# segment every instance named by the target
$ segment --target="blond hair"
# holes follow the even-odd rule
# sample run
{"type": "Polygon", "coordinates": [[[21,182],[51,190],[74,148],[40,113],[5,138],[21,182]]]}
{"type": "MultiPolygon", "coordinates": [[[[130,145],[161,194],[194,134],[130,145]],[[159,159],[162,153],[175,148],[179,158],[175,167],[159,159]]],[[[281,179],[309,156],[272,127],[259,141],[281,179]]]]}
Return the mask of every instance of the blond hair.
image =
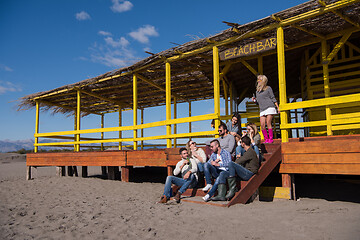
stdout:
{"type": "Polygon", "coordinates": [[[259,75],[258,74],[257,79],[261,80],[260,84],[259,82],[256,82],[256,88],[257,92],[260,92],[267,89],[267,85],[268,81],[267,77],[264,75],[259,75]]]}
{"type": "Polygon", "coordinates": [[[248,123],[247,126],[248,126],[254,130],[254,136],[258,133],[258,129],[255,123],[248,123]]]}

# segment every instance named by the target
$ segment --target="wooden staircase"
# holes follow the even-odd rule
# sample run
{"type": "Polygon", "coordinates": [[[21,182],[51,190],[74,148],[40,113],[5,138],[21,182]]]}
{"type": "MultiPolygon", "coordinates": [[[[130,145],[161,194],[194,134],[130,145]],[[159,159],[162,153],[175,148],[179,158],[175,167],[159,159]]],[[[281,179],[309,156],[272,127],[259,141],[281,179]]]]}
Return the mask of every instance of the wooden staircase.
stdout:
{"type": "Polygon", "coordinates": [[[250,180],[246,181],[240,181],[240,189],[230,201],[226,202],[204,202],[200,197],[206,194],[200,189],[188,189],[182,196],[195,196],[199,198],[185,198],[181,201],[205,204],[225,207],[229,207],[235,204],[240,203],[245,204],[257,190],[263,182],[281,161],[281,145],[280,141],[274,141],[274,143],[270,144],[263,145],[262,152],[263,157],[263,161],[259,170],[257,174],[253,176],[250,180]]]}

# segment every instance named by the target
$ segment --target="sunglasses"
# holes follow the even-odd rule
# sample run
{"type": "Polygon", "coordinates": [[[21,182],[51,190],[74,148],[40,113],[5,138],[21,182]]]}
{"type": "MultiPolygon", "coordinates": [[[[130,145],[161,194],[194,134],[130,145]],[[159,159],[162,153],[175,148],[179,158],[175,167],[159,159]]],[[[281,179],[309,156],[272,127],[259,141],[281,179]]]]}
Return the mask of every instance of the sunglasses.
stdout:
{"type": "Polygon", "coordinates": [[[191,142],[190,145],[195,144],[197,143],[195,142],[191,142]]]}

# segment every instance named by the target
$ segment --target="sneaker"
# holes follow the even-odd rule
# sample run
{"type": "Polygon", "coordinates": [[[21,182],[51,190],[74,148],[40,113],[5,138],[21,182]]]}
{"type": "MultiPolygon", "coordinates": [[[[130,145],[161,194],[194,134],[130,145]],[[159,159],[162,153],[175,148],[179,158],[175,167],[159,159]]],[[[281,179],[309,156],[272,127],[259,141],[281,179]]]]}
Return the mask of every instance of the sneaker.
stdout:
{"type": "Polygon", "coordinates": [[[206,202],[208,202],[210,200],[210,196],[207,194],[203,197],[201,198],[206,202]]]}
{"type": "Polygon", "coordinates": [[[212,184],[208,184],[201,190],[205,192],[206,192],[210,190],[212,188],[212,184]]]}

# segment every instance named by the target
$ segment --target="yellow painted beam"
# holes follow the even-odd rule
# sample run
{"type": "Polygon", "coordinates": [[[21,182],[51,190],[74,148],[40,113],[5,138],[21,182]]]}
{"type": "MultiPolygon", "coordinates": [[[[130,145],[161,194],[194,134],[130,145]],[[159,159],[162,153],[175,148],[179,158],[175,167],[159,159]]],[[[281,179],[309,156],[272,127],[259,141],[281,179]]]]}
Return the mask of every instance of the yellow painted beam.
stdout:
{"type": "Polygon", "coordinates": [[[178,124],[198,121],[202,121],[215,119],[217,115],[215,114],[205,114],[207,115],[202,115],[190,117],[180,118],[176,119],[172,119],[168,121],[161,121],[149,123],[144,124],[135,126],[128,126],[116,127],[92,129],[85,129],[77,131],[63,131],[59,132],[43,133],[34,134],[34,137],[43,137],[61,135],[70,135],[78,133],[80,134],[95,133],[105,132],[124,131],[147,128],[155,127],[164,126],[168,124],[178,124]]]}
{"type": "MultiPolygon", "coordinates": [[[[40,102],[36,101],[36,112],[35,127],[35,134],[38,134],[39,132],[39,109],[40,111],[39,107],[39,103],[40,102]]],[[[39,143],[38,142],[38,137],[35,137],[34,145],[35,144],[39,143]]],[[[38,148],[36,145],[34,148],[34,152],[36,153],[38,152],[38,148]]]]}
{"type": "MultiPolygon", "coordinates": [[[[77,90],[77,103],[76,118],[76,122],[75,127],[76,125],[76,131],[79,131],[80,129],[81,110],[81,94],[79,90],[77,90]]],[[[76,134],[76,142],[80,142],[80,134],[76,134]]],[[[78,144],[76,144],[76,152],[79,152],[80,150],[80,145],[78,144]]]]}
{"type": "Polygon", "coordinates": [[[249,64],[244,60],[242,59],[239,61],[249,70],[256,76],[258,75],[258,72],[249,64]]]}
{"type": "MultiPolygon", "coordinates": [[[[360,123],[360,119],[358,116],[357,118],[343,119],[338,119],[332,120],[326,121],[328,120],[323,120],[307,122],[294,123],[282,124],[280,126],[281,129],[301,128],[307,127],[326,126],[329,124],[333,125],[352,124],[356,124],[360,123]]],[[[341,127],[338,126],[336,129],[339,130],[341,127]]]]}
{"type": "MultiPolygon", "coordinates": [[[[214,97],[214,113],[215,113],[217,117],[215,119],[215,131],[216,129],[217,131],[220,124],[219,116],[220,118],[220,83],[219,64],[219,54],[218,47],[214,46],[213,49],[213,73],[214,97]]],[[[216,137],[218,137],[218,134],[216,134],[216,137]]]]}
{"type": "Polygon", "coordinates": [[[92,141],[66,142],[39,143],[35,146],[46,146],[61,145],[82,144],[100,143],[117,142],[122,141],[120,142],[129,141],[134,141],[134,140],[138,141],[142,141],[162,139],[183,138],[197,137],[204,136],[213,136],[217,132],[215,131],[203,131],[203,132],[183,133],[176,134],[164,135],[145,137],[133,139],[133,138],[112,139],[96,140],[92,141]]]}
{"type": "Polygon", "coordinates": [[[360,129],[360,124],[349,124],[345,125],[337,125],[333,126],[333,131],[340,130],[358,129],[360,129]]]}
{"type": "MultiPolygon", "coordinates": [[[[118,115],[118,126],[121,127],[122,125],[122,111],[121,107],[120,107],[118,115]]],[[[118,149],[121,150],[122,150],[122,144],[123,143],[119,142],[118,149]]],[[[119,138],[122,138],[122,133],[123,132],[119,131],[119,138]]]]}
{"type": "MultiPolygon", "coordinates": [[[[191,101],[188,102],[189,106],[188,104],[189,108],[189,119],[192,115],[192,110],[191,101]]],[[[189,133],[193,132],[192,131],[192,122],[188,122],[189,126],[189,133]]]]}
{"type": "MultiPolygon", "coordinates": [[[[102,114],[101,117],[101,122],[100,127],[103,128],[104,128],[104,114],[102,114]]],[[[104,132],[101,132],[101,138],[103,141],[104,137],[104,132]]],[[[104,149],[104,146],[102,142],[101,144],[101,151],[105,150],[104,149]]]]}
{"type": "MultiPolygon", "coordinates": [[[[141,108],[141,125],[144,124],[144,110],[145,109],[141,108]]],[[[141,141],[141,150],[145,149],[144,148],[144,141],[141,141]]],[[[141,129],[141,137],[144,137],[144,129],[141,129]]]]}
{"type": "Polygon", "coordinates": [[[351,36],[352,32],[350,31],[346,33],[339,41],[329,55],[324,59],[323,58],[323,63],[326,64],[328,64],[333,58],[345,43],[350,36],[351,36]]]}
{"type": "MultiPolygon", "coordinates": [[[[277,51],[278,65],[279,87],[279,98],[280,106],[286,104],[287,102],[286,83],[285,62],[284,36],[283,29],[284,28],[280,27],[277,30],[277,51]]],[[[281,111],[280,114],[281,124],[287,124],[288,122],[288,115],[286,111],[281,111]]],[[[285,129],[281,129],[281,136],[282,142],[288,142],[289,132],[285,129]]]]}
{"type": "Polygon", "coordinates": [[[229,89],[230,93],[230,113],[232,113],[234,109],[233,105],[234,101],[233,96],[233,89],[234,91],[233,86],[233,82],[230,82],[230,91],[229,89]]]}
{"type": "Polygon", "coordinates": [[[353,94],[341,96],[326,98],[311,100],[300,102],[288,103],[280,106],[280,111],[292,110],[293,109],[306,108],[319,107],[329,105],[333,105],[347,103],[359,102],[360,100],[360,93],[356,93],[358,94],[353,94]]]}
{"type": "MultiPolygon", "coordinates": [[[[133,126],[136,127],[137,125],[137,111],[138,107],[137,90],[137,75],[133,75],[133,126]]],[[[137,141],[134,140],[133,145],[133,150],[137,150],[137,141]]],[[[135,128],[133,131],[133,138],[136,139],[137,137],[137,131],[135,128]]]]}
{"type": "MultiPolygon", "coordinates": [[[[173,101],[174,109],[174,114],[173,118],[176,119],[177,117],[177,99],[178,98],[174,97],[174,103],[173,101]]],[[[177,125],[175,124],[173,125],[174,131],[173,129],[174,134],[177,134],[177,125]]],[[[175,137],[174,140],[173,145],[175,149],[177,146],[177,141],[175,137]]]]}
{"type": "MultiPolygon", "coordinates": [[[[327,45],[326,40],[323,40],[321,43],[322,55],[323,69],[324,89],[325,98],[329,98],[330,96],[330,91],[329,76],[329,72],[327,58],[327,45]]],[[[329,105],[327,105],[325,109],[326,115],[326,120],[328,120],[328,122],[331,118],[331,109],[329,105]]],[[[327,127],[327,134],[328,136],[333,135],[331,128],[331,125],[328,124],[327,127]]]]}
{"type": "MultiPolygon", "coordinates": [[[[165,72],[166,84],[166,119],[168,122],[171,118],[171,67],[169,62],[166,62],[165,64],[166,74],[165,72]]],[[[166,129],[166,133],[167,135],[171,135],[171,125],[169,124],[167,124],[166,129]]],[[[167,139],[167,148],[171,148],[171,139],[167,139]]]]}

